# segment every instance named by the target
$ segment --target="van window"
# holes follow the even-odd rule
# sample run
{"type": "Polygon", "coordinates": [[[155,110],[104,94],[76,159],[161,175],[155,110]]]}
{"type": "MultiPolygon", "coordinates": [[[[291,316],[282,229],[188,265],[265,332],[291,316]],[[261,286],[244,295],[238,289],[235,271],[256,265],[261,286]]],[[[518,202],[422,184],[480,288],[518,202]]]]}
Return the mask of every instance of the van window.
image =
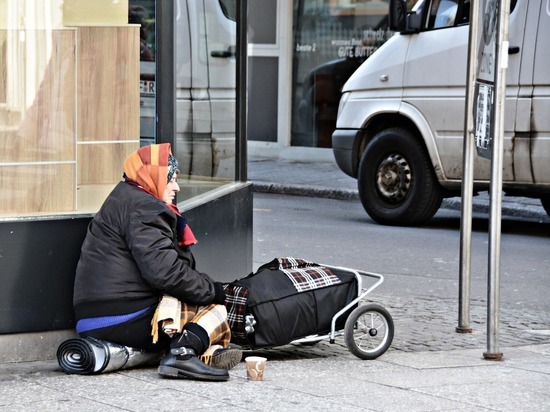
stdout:
{"type": "MultiPolygon", "coordinates": [[[[469,23],[470,14],[471,0],[434,0],[430,6],[429,16],[427,22],[427,29],[436,29],[464,25],[469,23]]],[[[511,0],[510,7],[510,14],[514,10],[517,0],[511,0]]]]}
{"type": "Polygon", "coordinates": [[[432,7],[430,18],[430,22],[433,21],[433,28],[438,28],[445,27],[454,26],[458,8],[458,2],[454,0],[437,0],[433,2],[432,7]]]}
{"type": "Polygon", "coordinates": [[[231,20],[236,21],[236,16],[237,12],[236,7],[236,0],[219,0],[220,5],[223,12],[226,17],[231,20]]]}
{"type": "Polygon", "coordinates": [[[448,27],[452,27],[469,23],[471,0],[435,0],[431,3],[427,23],[427,29],[436,29],[448,27]]]}

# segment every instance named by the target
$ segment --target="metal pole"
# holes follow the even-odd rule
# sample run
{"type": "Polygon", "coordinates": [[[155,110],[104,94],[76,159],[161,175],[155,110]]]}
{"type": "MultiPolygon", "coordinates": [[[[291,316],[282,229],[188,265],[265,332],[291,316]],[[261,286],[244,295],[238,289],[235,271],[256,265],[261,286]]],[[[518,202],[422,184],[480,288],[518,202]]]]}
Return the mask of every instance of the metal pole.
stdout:
{"type": "Polygon", "coordinates": [[[235,132],[236,138],[235,177],[237,181],[243,182],[247,181],[247,104],[248,100],[247,91],[247,60],[248,56],[247,49],[248,41],[247,37],[248,17],[248,0],[237,1],[237,27],[236,70],[237,74],[236,85],[236,128],[235,132]]]}
{"type": "Polygon", "coordinates": [[[469,31],[467,81],[464,130],[462,191],[461,216],[459,286],[459,317],[456,332],[461,333],[471,333],[470,320],[470,289],[471,267],[471,249],[473,186],[474,157],[475,151],[474,118],[474,105],[475,81],[477,69],[478,21],[481,2],[475,2],[470,9],[470,24],[469,31]]]}
{"type": "Polygon", "coordinates": [[[175,76],[176,70],[175,66],[176,62],[175,49],[176,39],[176,30],[175,26],[176,12],[176,2],[163,0],[156,0],[156,20],[155,29],[156,55],[155,59],[156,63],[155,88],[156,88],[155,101],[155,111],[156,115],[155,132],[155,143],[171,143],[173,153],[177,152],[175,135],[176,129],[176,83],[175,76]]]}
{"type": "Polygon", "coordinates": [[[502,360],[503,355],[499,350],[499,332],[500,268],[501,207],[502,197],[502,181],[504,122],[504,107],[506,95],[506,70],[508,63],[508,20],[510,4],[510,0],[499,0],[498,25],[495,60],[496,64],[495,81],[494,124],[491,169],[490,196],[490,219],[489,242],[489,268],[487,300],[487,350],[483,355],[486,360],[502,360]]]}

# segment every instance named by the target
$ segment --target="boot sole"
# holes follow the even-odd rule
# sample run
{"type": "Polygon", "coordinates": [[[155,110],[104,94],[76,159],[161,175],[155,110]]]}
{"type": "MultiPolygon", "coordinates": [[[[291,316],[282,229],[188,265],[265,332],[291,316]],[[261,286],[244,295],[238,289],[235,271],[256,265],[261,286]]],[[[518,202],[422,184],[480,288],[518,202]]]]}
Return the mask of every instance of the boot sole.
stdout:
{"type": "Polygon", "coordinates": [[[229,380],[229,376],[221,376],[198,374],[187,371],[183,371],[177,368],[172,367],[168,366],[159,366],[158,370],[158,374],[163,377],[170,378],[190,379],[194,380],[213,381],[225,381],[229,380]]]}
{"type": "Polygon", "coordinates": [[[235,349],[227,349],[221,353],[213,355],[211,361],[210,366],[217,368],[228,370],[236,366],[242,359],[242,351],[235,349]]]}

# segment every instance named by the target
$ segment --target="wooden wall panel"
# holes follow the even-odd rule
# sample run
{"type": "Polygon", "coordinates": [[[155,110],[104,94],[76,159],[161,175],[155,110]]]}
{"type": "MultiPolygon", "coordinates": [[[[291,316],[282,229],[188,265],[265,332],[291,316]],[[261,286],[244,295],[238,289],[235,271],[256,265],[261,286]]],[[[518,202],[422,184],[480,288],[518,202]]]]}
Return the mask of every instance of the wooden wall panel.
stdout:
{"type": "Polygon", "coordinates": [[[122,169],[123,163],[127,156],[137,149],[135,142],[122,142],[118,143],[78,144],[78,157],[79,161],[78,174],[78,185],[99,184],[114,184],[122,179],[122,169]],[[96,159],[93,164],[87,159],[96,159]]]}
{"type": "MultiPolygon", "coordinates": [[[[30,92],[35,93],[35,99],[28,108],[20,107],[15,107],[8,102],[3,110],[3,122],[0,126],[0,162],[75,161],[76,130],[75,125],[76,89],[76,71],[75,50],[76,30],[56,30],[52,31],[38,30],[33,32],[37,38],[51,36],[52,40],[52,52],[38,89],[30,92]]],[[[20,53],[27,53],[27,59],[31,60],[32,56],[27,49],[21,48],[20,53]]],[[[29,93],[25,87],[21,87],[21,92],[29,93]]],[[[43,49],[35,52],[42,53],[43,49]]],[[[6,70],[0,69],[0,73],[6,70]]]]}
{"type": "Polygon", "coordinates": [[[18,165],[0,166],[0,211],[0,215],[52,214],[67,212],[72,212],[76,210],[75,188],[76,164],[31,164],[29,165],[18,165]]]}
{"type": "MultiPolygon", "coordinates": [[[[139,27],[130,26],[112,27],[98,26],[33,32],[38,39],[41,33],[52,38],[52,52],[39,86],[33,92],[36,97],[28,109],[0,102],[0,215],[56,214],[70,212],[96,212],[105,197],[121,178],[123,160],[139,146],[139,27]]],[[[33,59],[33,51],[22,46],[26,57],[16,62],[0,60],[0,74],[7,74],[6,65],[11,64],[16,68],[25,68],[33,59]]],[[[19,93],[29,94],[28,85],[22,81],[19,93]]],[[[0,40],[7,37],[0,34],[0,40]]],[[[0,79],[5,83],[10,79],[0,79]]]]}
{"type": "Polygon", "coordinates": [[[123,170],[123,162],[130,154],[136,150],[136,143],[132,142],[123,142],[119,143],[110,143],[78,144],[78,153],[77,158],[86,160],[78,162],[78,172],[77,205],[79,212],[86,213],[96,212],[101,206],[105,199],[117,183],[122,180],[123,170]],[[96,163],[91,165],[86,159],[96,159],[96,163]]]}
{"type": "Polygon", "coordinates": [[[7,30],[0,30],[0,103],[6,102],[6,88],[7,74],[6,70],[7,68],[5,63],[6,61],[6,53],[7,49],[6,46],[7,34],[7,30]]]}
{"type": "Polygon", "coordinates": [[[128,155],[139,148],[139,27],[79,27],[78,50],[78,201],[78,208],[80,212],[97,211],[111,190],[122,177],[122,164],[128,155]]]}
{"type": "Polygon", "coordinates": [[[100,208],[103,202],[116,184],[122,180],[123,169],[122,169],[124,160],[136,149],[136,143],[132,142],[123,142],[119,143],[108,143],[78,144],[78,153],[77,158],[84,160],[78,162],[78,173],[77,206],[79,211],[84,213],[95,212],[100,208]],[[88,159],[96,159],[96,163],[92,164],[88,162],[88,159]]]}
{"type": "Polygon", "coordinates": [[[78,27],[78,141],[139,140],[139,27],[78,27]]]}

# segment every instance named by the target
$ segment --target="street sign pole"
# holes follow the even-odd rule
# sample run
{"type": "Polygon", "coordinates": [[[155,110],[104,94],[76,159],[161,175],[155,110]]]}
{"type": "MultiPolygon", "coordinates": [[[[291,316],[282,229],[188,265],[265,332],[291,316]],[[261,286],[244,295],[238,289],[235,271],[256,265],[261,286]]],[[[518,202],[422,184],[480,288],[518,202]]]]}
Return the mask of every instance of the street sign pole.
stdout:
{"type": "Polygon", "coordinates": [[[508,35],[508,20],[510,4],[510,0],[498,0],[498,17],[495,60],[496,64],[495,77],[495,99],[493,107],[494,112],[493,117],[493,135],[490,192],[489,261],[488,291],[487,298],[487,350],[483,355],[486,360],[501,360],[503,356],[499,349],[500,277],[500,251],[501,229],[502,183],[504,123],[504,109],[506,94],[506,71],[508,64],[508,50],[509,46],[508,35]]]}
{"type": "Polygon", "coordinates": [[[463,164],[461,242],[461,254],[459,304],[459,324],[456,332],[471,332],[469,315],[470,281],[471,220],[473,188],[473,149],[471,143],[473,133],[478,155],[491,160],[489,243],[487,297],[487,351],[482,355],[489,360],[501,360],[503,356],[499,349],[500,255],[503,153],[504,143],[504,108],[506,96],[506,71],[508,64],[508,19],[511,0],[484,0],[471,10],[468,76],[463,164]]]}
{"type": "Polygon", "coordinates": [[[470,320],[470,298],[471,258],[472,213],[473,195],[473,179],[475,144],[474,123],[474,104],[475,82],[477,67],[477,47],[479,11],[481,6],[481,2],[474,2],[470,9],[470,16],[467,79],[463,150],[463,166],[462,189],[460,246],[459,291],[459,314],[458,325],[456,329],[457,333],[471,333],[470,320]]]}

